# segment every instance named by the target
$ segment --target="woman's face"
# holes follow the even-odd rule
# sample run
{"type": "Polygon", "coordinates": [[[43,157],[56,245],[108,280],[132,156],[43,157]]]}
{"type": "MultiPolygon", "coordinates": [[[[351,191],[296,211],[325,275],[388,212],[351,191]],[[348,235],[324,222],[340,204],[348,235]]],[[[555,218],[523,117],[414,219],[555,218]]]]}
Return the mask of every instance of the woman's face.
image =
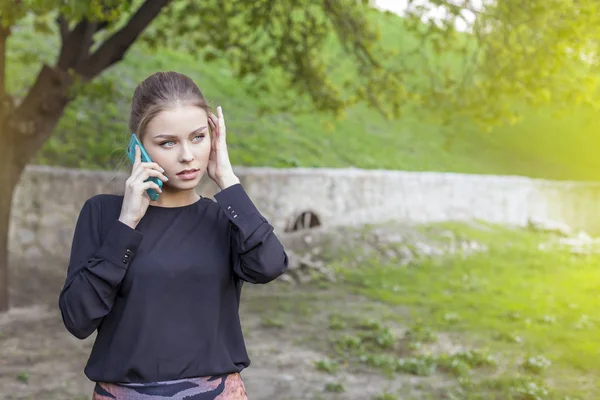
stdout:
{"type": "Polygon", "coordinates": [[[206,171],[211,148],[211,139],[209,133],[207,111],[195,106],[177,106],[177,107],[159,112],[147,125],[143,138],[143,145],[152,160],[161,166],[165,171],[168,181],[164,183],[163,190],[173,189],[178,190],[187,190],[195,188],[206,171]]]}

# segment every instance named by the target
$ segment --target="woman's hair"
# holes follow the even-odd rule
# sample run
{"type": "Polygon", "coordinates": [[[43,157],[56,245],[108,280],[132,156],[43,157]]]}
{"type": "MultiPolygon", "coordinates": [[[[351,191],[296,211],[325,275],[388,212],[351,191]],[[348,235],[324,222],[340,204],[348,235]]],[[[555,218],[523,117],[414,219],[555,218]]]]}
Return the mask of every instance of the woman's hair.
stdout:
{"type": "Polygon", "coordinates": [[[210,108],[201,91],[191,78],[183,74],[171,71],[165,72],[158,72],[149,76],[136,87],[132,98],[131,111],[129,125],[130,133],[136,133],[141,142],[147,126],[152,119],[161,111],[178,106],[183,106],[192,105],[203,109],[209,114],[210,108]]]}

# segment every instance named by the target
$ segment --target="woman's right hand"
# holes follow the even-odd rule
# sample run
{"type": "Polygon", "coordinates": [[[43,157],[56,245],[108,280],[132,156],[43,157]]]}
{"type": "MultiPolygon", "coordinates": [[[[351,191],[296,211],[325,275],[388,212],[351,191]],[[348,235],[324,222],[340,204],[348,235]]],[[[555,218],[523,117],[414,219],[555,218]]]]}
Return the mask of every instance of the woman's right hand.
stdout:
{"type": "Polygon", "coordinates": [[[151,188],[156,190],[158,193],[162,193],[161,188],[155,182],[149,181],[145,181],[150,177],[157,177],[165,182],[169,179],[163,174],[164,170],[157,163],[151,162],[141,162],[141,151],[136,144],[135,151],[135,160],[130,177],[126,181],[124,197],[119,220],[134,229],[145,214],[150,203],[150,199],[146,191],[151,188]]]}

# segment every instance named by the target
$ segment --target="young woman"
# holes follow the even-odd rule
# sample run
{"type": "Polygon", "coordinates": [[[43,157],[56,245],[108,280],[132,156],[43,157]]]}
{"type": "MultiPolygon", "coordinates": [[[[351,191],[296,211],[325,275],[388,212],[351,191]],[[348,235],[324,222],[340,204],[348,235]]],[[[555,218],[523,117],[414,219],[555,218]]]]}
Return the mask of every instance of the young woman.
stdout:
{"type": "Polygon", "coordinates": [[[137,134],[153,163],[140,162],[140,149],[136,147],[136,159],[122,196],[99,194],[86,201],[77,220],[65,285],[60,294],[59,305],[65,326],[75,336],[83,340],[97,330],[95,342],[84,372],[89,379],[95,382],[94,399],[246,399],[245,389],[239,373],[250,364],[243,339],[238,312],[242,282],[266,283],[285,273],[289,259],[271,225],[259,212],[244,190],[232,169],[227,150],[225,121],[220,106],[215,117],[198,88],[190,78],[176,72],[162,72],[151,75],[136,88],[133,96],[129,129],[137,134]],[[199,196],[195,189],[205,172],[221,188],[213,200],[199,196]],[[151,187],[160,193],[157,201],[151,201],[146,192],[151,187]],[[148,180],[151,176],[163,180],[163,188],[148,180]]]}

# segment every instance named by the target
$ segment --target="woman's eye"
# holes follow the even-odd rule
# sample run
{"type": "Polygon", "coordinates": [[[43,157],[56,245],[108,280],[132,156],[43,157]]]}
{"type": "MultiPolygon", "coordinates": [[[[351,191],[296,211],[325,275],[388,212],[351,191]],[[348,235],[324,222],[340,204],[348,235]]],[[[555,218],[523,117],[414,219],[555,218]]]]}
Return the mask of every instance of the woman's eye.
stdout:
{"type": "MultiPolygon", "coordinates": [[[[176,143],[173,141],[167,141],[159,144],[162,147],[174,147],[172,146],[176,143]]],[[[194,140],[198,142],[202,140],[205,136],[206,135],[202,134],[200,135],[196,135],[194,138],[194,140]]]]}

